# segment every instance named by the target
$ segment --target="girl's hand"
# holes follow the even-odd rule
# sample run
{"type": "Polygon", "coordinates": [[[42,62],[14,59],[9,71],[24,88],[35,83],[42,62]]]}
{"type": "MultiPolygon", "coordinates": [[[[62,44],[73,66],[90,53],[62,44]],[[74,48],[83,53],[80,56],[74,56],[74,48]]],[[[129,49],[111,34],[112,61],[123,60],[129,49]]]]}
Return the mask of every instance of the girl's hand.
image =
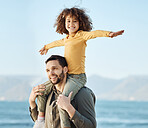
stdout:
{"type": "Polygon", "coordinates": [[[112,38],[118,36],[118,35],[122,35],[124,32],[124,30],[120,30],[122,31],[112,32],[110,33],[109,36],[110,37],[112,38]]]}
{"type": "Polygon", "coordinates": [[[45,46],[39,51],[41,55],[45,55],[44,54],[46,55],[48,51],[49,50],[45,49],[45,46]]]}

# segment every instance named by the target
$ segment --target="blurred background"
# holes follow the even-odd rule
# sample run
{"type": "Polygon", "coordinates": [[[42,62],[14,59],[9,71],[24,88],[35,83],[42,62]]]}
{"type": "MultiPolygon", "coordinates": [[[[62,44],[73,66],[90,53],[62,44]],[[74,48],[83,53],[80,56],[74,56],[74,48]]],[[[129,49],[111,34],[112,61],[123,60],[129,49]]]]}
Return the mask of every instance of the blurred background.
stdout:
{"type": "Polygon", "coordinates": [[[148,24],[148,19],[147,15],[148,11],[148,0],[93,0],[89,1],[85,0],[53,0],[55,1],[47,0],[0,0],[0,59],[0,114],[0,127],[5,128],[31,128],[33,124],[29,116],[28,107],[28,98],[32,87],[37,85],[47,80],[45,69],[45,61],[50,55],[55,54],[64,55],[64,47],[53,48],[49,50],[47,55],[41,56],[38,51],[47,43],[64,38],[67,35],[60,35],[55,32],[54,24],[57,16],[65,8],[77,7],[85,9],[87,14],[89,15],[92,20],[93,26],[93,30],[103,30],[114,31],[125,30],[125,33],[121,36],[112,39],[103,37],[94,39],[87,41],[86,56],[86,72],[88,79],[87,86],[93,90],[97,98],[96,109],[98,127],[103,128],[148,128],[148,111],[145,111],[148,106],[148,92],[147,94],[148,86],[148,40],[147,36],[148,24]]]}

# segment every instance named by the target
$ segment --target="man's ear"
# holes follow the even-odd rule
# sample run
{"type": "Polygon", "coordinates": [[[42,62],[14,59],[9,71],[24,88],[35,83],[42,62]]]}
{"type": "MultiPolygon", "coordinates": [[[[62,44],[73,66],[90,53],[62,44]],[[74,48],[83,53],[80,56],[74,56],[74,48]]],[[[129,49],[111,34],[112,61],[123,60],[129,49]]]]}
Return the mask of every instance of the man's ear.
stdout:
{"type": "Polygon", "coordinates": [[[68,72],[68,67],[65,66],[63,70],[65,74],[66,73],[68,72]]]}

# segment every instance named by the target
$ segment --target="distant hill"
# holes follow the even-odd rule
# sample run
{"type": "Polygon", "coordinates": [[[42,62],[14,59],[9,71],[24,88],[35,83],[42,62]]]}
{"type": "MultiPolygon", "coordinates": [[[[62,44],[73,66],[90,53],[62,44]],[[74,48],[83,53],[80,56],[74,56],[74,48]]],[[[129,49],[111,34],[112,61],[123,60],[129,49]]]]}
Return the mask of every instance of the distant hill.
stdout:
{"type": "Polygon", "coordinates": [[[148,92],[147,94],[148,88],[148,76],[130,76],[126,78],[120,80],[116,80],[112,79],[104,78],[94,75],[90,77],[89,76],[88,81],[86,86],[90,87],[95,93],[98,99],[115,100],[129,100],[144,101],[148,101],[148,92]]]}
{"type": "MultiPolygon", "coordinates": [[[[148,101],[148,92],[147,94],[148,86],[148,76],[132,76],[122,79],[119,80],[113,79],[104,78],[96,75],[93,75],[89,77],[88,78],[86,86],[92,89],[98,99],[113,100],[129,100],[144,101],[148,101]]],[[[45,78],[37,76],[0,76],[0,100],[17,101],[21,101],[28,100],[29,95],[31,91],[32,87],[42,83],[48,79],[46,78],[45,78]]]]}
{"type": "Polygon", "coordinates": [[[0,100],[17,101],[21,101],[28,100],[28,98],[32,88],[32,86],[34,86],[38,84],[41,84],[42,81],[45,81],[45,78],[43,78],[36,76],[0,76],[0,100]]]}

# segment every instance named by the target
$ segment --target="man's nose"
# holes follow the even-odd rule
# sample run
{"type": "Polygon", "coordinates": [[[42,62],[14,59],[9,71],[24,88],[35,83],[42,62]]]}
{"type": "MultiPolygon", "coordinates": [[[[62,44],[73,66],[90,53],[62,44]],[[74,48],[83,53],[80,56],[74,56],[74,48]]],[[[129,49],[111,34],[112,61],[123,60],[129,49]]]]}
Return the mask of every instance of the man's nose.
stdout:
{"type": "Polygon", "coordinates": [[[52,70],[48,72],[49,75],[53,75],[54,74],[53,70],[52,70]]]}

